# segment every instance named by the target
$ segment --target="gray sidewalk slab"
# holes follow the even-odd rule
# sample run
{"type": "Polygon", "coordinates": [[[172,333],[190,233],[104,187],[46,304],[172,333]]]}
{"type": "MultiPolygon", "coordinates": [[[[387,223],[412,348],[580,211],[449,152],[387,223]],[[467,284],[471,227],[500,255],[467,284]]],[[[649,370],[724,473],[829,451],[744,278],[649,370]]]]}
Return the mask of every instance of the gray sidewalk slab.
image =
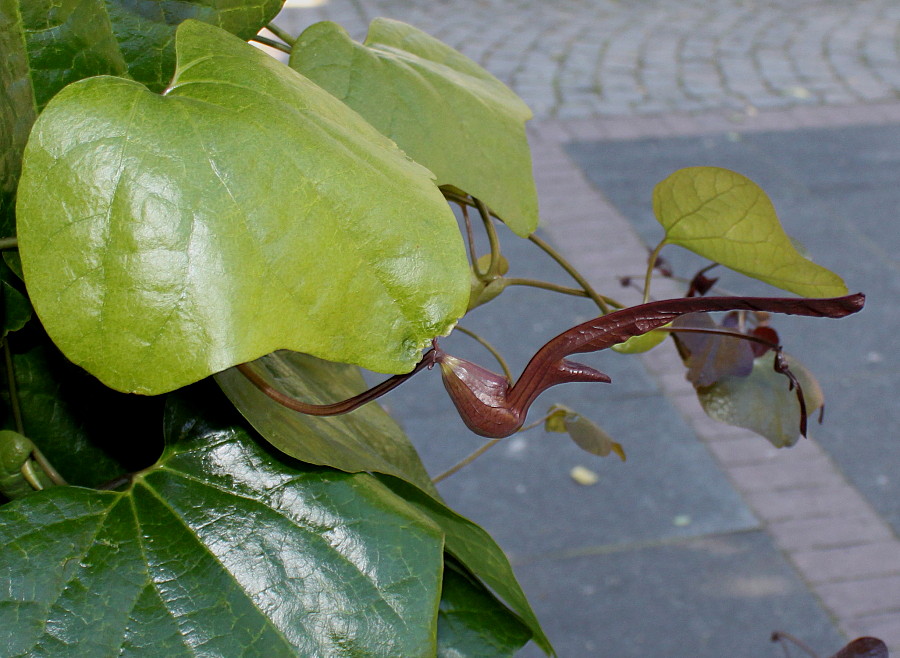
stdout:
{"type": "MultiPolygon", "coordinates": [[[[811,129],[780,132],[569,144],[568,150],[587,176],[633,225],[648,245],[657,243],[662,230],[652,215],[648,195],[654,184],[679,167],[699,165],[723,166],[741,172],[758,182],[773,200],[788,233],[802,241],[815,261],[843,275],[851,290],[867,293],[866,309],[858,316],[837,322],[812,323],[792,317],[775,321],[787,350],[811,367],[826,391],[826,423],[811,430],[870,503],[900,532],[900,406],[891,397],[900,385],[900,340],[894,327],[900,319],[900,231],[898,227],[900,195],[900,125],[811,129]]],[[[679,248],[667,248],[662,255],[671,259],[679,272],[688,276],[704,262],[679,248]]],[[[779,294],[775,289],[725,274],[723,285],[746,294],[779,294]]]]}

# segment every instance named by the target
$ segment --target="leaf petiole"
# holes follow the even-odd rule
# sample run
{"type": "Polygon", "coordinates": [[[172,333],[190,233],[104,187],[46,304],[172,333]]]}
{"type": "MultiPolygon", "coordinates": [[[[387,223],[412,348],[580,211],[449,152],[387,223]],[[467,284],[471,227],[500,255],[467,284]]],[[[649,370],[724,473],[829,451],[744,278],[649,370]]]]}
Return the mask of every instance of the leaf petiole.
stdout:
{"type": "Polygon", "coordinates": [[[294,37],[284,29],[273,23],[268,23],[265,28],[288,45],[293,48],[296,42],[296,38],[294,37]]]}
{"type": "Polygon", "coordinates": [[[287,54],[291,54],[292,51],[290,46],[275,40],[259,35],[255,35],[251,40],[252,41],[278,50],[287,54]]]}
{"type": "Polygon", "coordinates": [[[660,252],[667,243],[665,237],[654,249],[648,257],[648,263],[646,273],[645,272],[643,298],[642,303],[648,303],[650,296],[650,286],[654,269],[660,252]]]}

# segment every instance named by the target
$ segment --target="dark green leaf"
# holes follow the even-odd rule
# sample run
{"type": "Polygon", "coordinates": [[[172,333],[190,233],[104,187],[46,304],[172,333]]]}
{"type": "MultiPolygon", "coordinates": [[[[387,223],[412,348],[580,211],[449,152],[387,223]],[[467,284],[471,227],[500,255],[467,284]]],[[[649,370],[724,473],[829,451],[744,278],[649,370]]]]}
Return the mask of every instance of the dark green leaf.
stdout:
{"type": "MultiPolygon", "coordinates": [[[[348,414],[329,417],[317,417],[290,410],[269,398],[236,369],[230,369],[216,375],[216,380],[233,404],[264,438],[286,454],[305,462],[328,466],[349,472],[370,471],[394,475],[436,495],[436,491],[413,446],[395,421],[376,404],[368,404],[348,414]]],[[[351,397],[367,388],[357,367],[325,361],[304,354],[281,351],[264,357],[254,362],[252,366],[279,390],[297,399],[314,404],[330,403],[351,397]]]]}
{"type": "Polygon", "coordinates": [[[653,195],[653,206],[656,217],[666,230],[666,243],[679,245],[736,271],[783,289],[808,297],[825,297],[845,295],[848,289],[837,275],[805,258],[797,251],[781,226],[772,203],[763,190],[751,180],[733,171],[714,167],[690,167],[675,172],[656,186],[653,195]]]}
{"type": "Polygon", "coordinates": [[[437,638],[439,658],[453,658],[513,656],[531,637],[530,630],[478,582],[466,574],[451,561],[447,561],[445,565],[441,598],[438,616],[437,638]]]}
{"type": "Polygon", "coordinates": [[[131,490],[115,494],[61,486],[0,507],[0,576],[4,585],[0,599],[0,643],[8,655],[70,652],[84,657],[141,653],[161,656],[238,655],[357,656],[423,656],[435,654],[436,618],[443,562],[440,530],[368,474],[351,475],[320,468],[284,465],[265,452],[241,429],[207,417],[198,419],[195,406],[176,400],[167,418],[167,432],[180,437],[157,466],[137,477],[131,490]]]}
{"type": "Polygon", "coordinates": [[[20,251],[32,302],[52,339],[68,357],[117,390],[154,394],[171,390],[283,347],[392,374],[411,370],[432,337],[447,333],[467,307],[470,271],[454,215],[426,171],[344,105],[284,65],[219,28],[188,20],[177,31],[179,68],[170,90],[162,98],[133,82],[107,76],[70,84],[43,112],[28,143],[18,205],[20,251]]]}
{"type": "MultiPolygon", "coordinates": [[[[800,437],[800,407],[795,390],[790,390],[788,378],[774,371],[773,366],[774,352],[769,352],[754,360],[752,372],[746,377],[732,376],[724,377],[711,386],[697,389],[698,398],[706,413],[713,418],[729,424],[746,428],[765,437],[776,447],[788,447],[794,445],[800,437]]],[[[785,355],[791,371],[801,383],[808,414],[812,414],[824,404],[824,396],[818,383],[810,372],[797,360],[785,355]]]]}
{"type": "MultiPolygon", "coordinates": [[[[69,483],[85,486],[97,486],[129,470],[136,470],[153,463],[161,451],[160,431],[162,419],[162,399],[122,394],[107,388],[85,372],[69,363],[46,338],[17,334],[11,338],[13,365],[20,409],[26,435],[36,443],[54,466],[69,483]]],[[[2,428],[15,429],[8,393],[4,390],[2,428]]]]}
{"type": "Polygon", "coordinates": [[[507,557],[489,534],[476,524],[452,511],[437,500],[401,480],[387,476],[379,476],[380,480],[407,502],[413,505],[439,525],[445,534],[445,550],[495,592],[500,599],[514,611],[530,630],[536,644],[549,654],[554,654],[553,649],[516,579],[507,557]]]}
{"type": "Polygon", "coordinates": [[[8,333],[17,331],[23,328],[32,315],[31,305],[26,295],[19,291],[20,280],[11,270],[4,261],[0,260],[0,299],[2,299],[2,318],[0,322],[2,326],[2,334],[0,338],[5,337],[8,333]]]}
{"type": "Polygon", "coordinates": [[[20,9],[27,43],[27,70],[37,105],[40,109],[67,84],[94,75],[127,75],[156,91],[163,91],[175,70],[175,32],[180,22],[192,18],[215,25],[248,40],[279,12],[284,0],[234,0],[227,2],[207,0],[3,0],[2,13],[12,16],[20,9]]]}
{"type": "Polygon", "coordinates": [[[440,185],[449,184],[483,200],[517,235],[526,236],[537,228],[538,206],[524,124],[532,113],[521,99],[479,65],[438,40],[403,22],[380,18],[372,21],[365,44],[355,43],[341,26],[330,22],[316,23],[301,34],[292,52],[290,65],[348,104],[417,161],[434,171],[440,185]]]}
{"type": "Polygon", "coordinates": [[[20,171],[22,154],[28,134],[36,114],[32,88],[28,79],[29,71],[24,32],[18,6],[20,0],[0,0],[0,99],[0,238],[15,235],[14,208],[14,199],[20,171]]]}
{"type": "Polygon", "coordinates": [[[245,40],[249,40],[282,10],[283,0],[105,0],[114,32],[131,77],[155,91],[161,91],[168,83],[175,69],[175,36],[177,25],[188,19],[195,19],[221,28],[245,40]]]}

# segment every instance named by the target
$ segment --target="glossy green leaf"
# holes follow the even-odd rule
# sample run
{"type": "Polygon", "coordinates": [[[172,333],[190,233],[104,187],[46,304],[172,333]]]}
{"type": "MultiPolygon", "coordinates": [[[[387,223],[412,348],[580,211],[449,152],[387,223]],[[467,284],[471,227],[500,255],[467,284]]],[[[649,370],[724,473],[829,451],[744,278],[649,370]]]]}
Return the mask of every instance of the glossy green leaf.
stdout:
{"type": "Polygon", "coordinates": [[[169,438],[179,438],[156,467],[138,476],[128,492],[103,492],[60,486],[0,507],[0,576],[4,584],[0,599],[0,641],[7,655],[67,654],[97,656],[144,653],[157,656],[238,655],[293,656],[424,656],[436,653],[436,618],[443,563],[442,541],[439,528],[367,474],[350,474],[280,462],[260,448],[244,430],[216,420],[198,417],[196,408],[177,403],[167,419],[169,438]]]}
{"type": "Polygon", "coordinates": [[[479,526],[449,509],[439,501],[404,481],[388,476],[379,476],[379,479],[408,503],[414,506],[440,526],[445,535],[445,550],[493,591],[528,627],[535,643],[549,655],[555,655],[551,645],[516,579],[507,557],[489,534],[479,526]]]}
{"type": "Polygon", "coordinates": [[[27,49],[28,86],[33,90],[37,105],[40,109],[67,84],[94,75],[126,75],[160,92],[167,85],[175,69],[175,33],[178,25],[186,19],[195,19],[217,26],[248,40],[280,11],[284,0],[99,0],[3,0],[4,8],[21,12],[27,49]]]}
{"type": "Polygon", "coordinates": [[[537,228],[538,207],[524,122],[532,116],[527,106],[510,89],[474,62],[438,40],[405,23],[382,18],[372,21],[364,44],[355,43],[341,26],[330,22],[315,23],[300,35],[291,55],[290,65],[348,104],[416,160],[436,173],[439,184],[453,185],[484,201],[517,235],[526,236],[537,228]]]}
{"type": "Polygon", "coordinates": [[[27,49],[27,62],[31,85],[37,107],[42,109],[51,98],[69,83],[95,75],[123,75],[127,73],[127,65],[117,44],[105,0],[18,0],[22,18],[27,49]]]}
{"type": "Polygon", "coordinates": [[[113,30],[131,77],[156,91],[161,91],[168,83],[176,67],[175,38],[177,26],[185,20],[194,19],[219,27],[245,40],[250,39],[282,10],[283,0],[105,0],[113,30]]]}
{"type": "Polygon", "coordinates": [[[751,180],[733,171],[712,167],[692,167],[679,170],[658,184],[653,192],[653,206],[656,217],[666,230],[666,243],[679,245],[743,274],[806,297],[827,297],[845,295],[848,289],[837,275],[805,258],[797,251],[781,226],[772,203],[763,190],[751,180]]]}
{"type": "Polygon", "coordinates": [[[14,199],[20,171],[22,154],[28,134],[36,114],[32,89],[28,79],[29,73],[24,31],[18,7],[18,0],[0,0],[0,99],[0,238],[15,235],[14,208],[14,199]]]}
{"type": "Polygon", "coordinates": [[[478,582],[449,560],[445,565],[437,629],[437,658],[453,658],[513,656],[531,637],[531,631],[501,604],[478,582]]]}
{"type": "MultiPolygon", "coordinates": [[[[162,446],[159,439],[162,420],[162,399],[122,394],[107,388],[82,370],[69,363],[47,339],[18,335],[11,337],[13,367],[20,410],[26,435],[36,443],[54,466],[71,485],[97,486],[129,470],[137,470],[152,464],[159,456],[162,446]]],[[[8,392],[3,387],[1,427],[15,429],[8,392]]]]}
{"type": "Polygon", "coordinates": [[[169,92],[161,98],[134,82],[105,76],[70,84],[41,114],[27,147],[18,203],[20,251],[32,304],[48,332],[67,357],[117,390],[154,394],[171,390],[282,347],[391,374],[410,370],[431,338],[448,332],[465,310],[469,293],[469,267],[454,216],[427,172],[340,102],[276,60],[218,28],[188,20],[177,31],[179,67],[169,92]]]}
{"type": "MultiPolygon", "coordinates": [[[[711,417],[726,423],[746,428],[765,437],[776,447],[788,447],[794,445],[800,437],[800,407],[795,391],[789,389],[789,379],[773,370],[774,352],[769,352],[754,360],[752,372],[747,377],[728,376],[710,386],[697,389],[698,398],[705,412],[711,417]]],[[[801,383],[808,414],[811,415],[824,404],[824,396],[818,383],[810,372],[797,360],[785,354],[790,369],[801,383]]]]}
{"type": "MultiPolygon", "coordinates": [[[[290,410],[269,398],[236,369],[229,369],[216,375],[216,381],[238,410],[264,438],[281,451],[304,462],[328,466],[349,472],[371,471],[393,475],[414,484],[425,491],[436,494],[434,487],[412,444],[394,420],[373,402],[347,414],[329,417],[317,417],[290,410]]],[[[280,351],[253,362],[252,366],[280,391],[302,401],[317,404],[336,402],[354,396],[367,388],[357,367],[325,361],[304,354],[280,351]]]]}

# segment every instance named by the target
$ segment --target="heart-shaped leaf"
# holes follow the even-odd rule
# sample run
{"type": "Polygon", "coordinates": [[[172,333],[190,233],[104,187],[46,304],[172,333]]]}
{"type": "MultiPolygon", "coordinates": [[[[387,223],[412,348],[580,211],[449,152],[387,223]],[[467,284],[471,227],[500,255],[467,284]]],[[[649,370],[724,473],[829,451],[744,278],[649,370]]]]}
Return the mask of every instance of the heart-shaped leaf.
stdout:
{"type": "Polygon", "coordinates": [[[398,143],[411,157],[435,172],[439,184],[453,185],[484,201],[517,235],[526,236],[537,228],[538,206],[524,124],[533,114],[513,92],[473,61],[438,40],[409,25],[380,17],[372,22],[364,44],[355,43],[341,26],[330,22],[317,23],[302,33],[293,49],[290,61],[291,65],[353,108],[384,134],[398,143]]]}
{"type": "Polygon", "coordinates": [[[736,271],[783,289],[808,297],[825,297],[845,295],[848,289],[837,275],[805,258],[795,248],[779,222],[773,204],[763,190],[751,180],[733,171],[712,167],[690,167],[675,172],[656,186],[653,195],[653,206],[656,217],[666,230],[665,243],[679,245],[736,271]]]}
{"type": "Polygon", "coordinates": [[[454,216],[427,172],[340,102],[287,67],[230,34],[201,22],[187,21],[178,29],[178,69],[171,88],[162,98],[131,81],[103,76],[75,83],[59,94],[38,119],[26,151],[18,205],[20,249],[30,297],[47,331],[66,356],[117,390],[154,394],[170,390],[283,347],[394,374],[412,369],[430,338],[447,332],[466,309],[470,272],[454,216]]]}
{"type": "MultiPolygon", "coordinates": [[[[773,369],[775,353],[769,352],[754,360],[752,372],[747,377],[729,376],[722,378],[710,386],[697,389],[698,398],[705,412],[714,419],[748,429],[767,438],[775,447],[788,447],[794,445],[800,437],[800,407],[795,390],[791,390],[788,378],[773,369]]],[[[801,384],[806,403],[807,411],[810,415],[824,404],[824,396],[818,383],[810,372],[794,358],[785,355],[789,368],[801,384]]]]}
{"type": "Polygon", "coordinates": [[[175,441],[157,466],[137,476],[126,492],[103,492],[59,486],[0,507],[0,575],[4,584],[0,599],[0,642],[9,656],[67,651],[88,657],[142,652],[163,656],[230,655],[334,656],[339,655],[434,656],[437,611],[443,561],[440,529],[371,476],[281,463],[256,445],[244,430],[211,418],[198,418],[196,406],[175,400],[167,419],[168,440],[175,441]]]}
{"type": "MultiPolygon", "coordinates": [[[[376,404],[367,404],[349,414],[327,417],[317,417],[290,410],[268,397],[236,369],[229,369],[216,375],[216,381],[238,410],[264,438],[281,451],[304,462],[328,466],[349,472],[372,471],[396,476],[436,495],[436,491],[412,444],[394,420],[376,404]]],[[[299,400],[313,404],[329,403],[352,397],[366,388],[365,383],[357,368],[349,365],[329,362],[299,353],[280,351],[258,359],[250,365],[278,390],[299,400]]]]}
{"type": "Polygon", "coordinates": [[[491,657],[512,656],[532,637],[528,628],[495,599],[483,585],[470,577],[450,560],[446,560],[445,565],[437,628],[438,658],[460,658],[466,656],[491,657]]]}

